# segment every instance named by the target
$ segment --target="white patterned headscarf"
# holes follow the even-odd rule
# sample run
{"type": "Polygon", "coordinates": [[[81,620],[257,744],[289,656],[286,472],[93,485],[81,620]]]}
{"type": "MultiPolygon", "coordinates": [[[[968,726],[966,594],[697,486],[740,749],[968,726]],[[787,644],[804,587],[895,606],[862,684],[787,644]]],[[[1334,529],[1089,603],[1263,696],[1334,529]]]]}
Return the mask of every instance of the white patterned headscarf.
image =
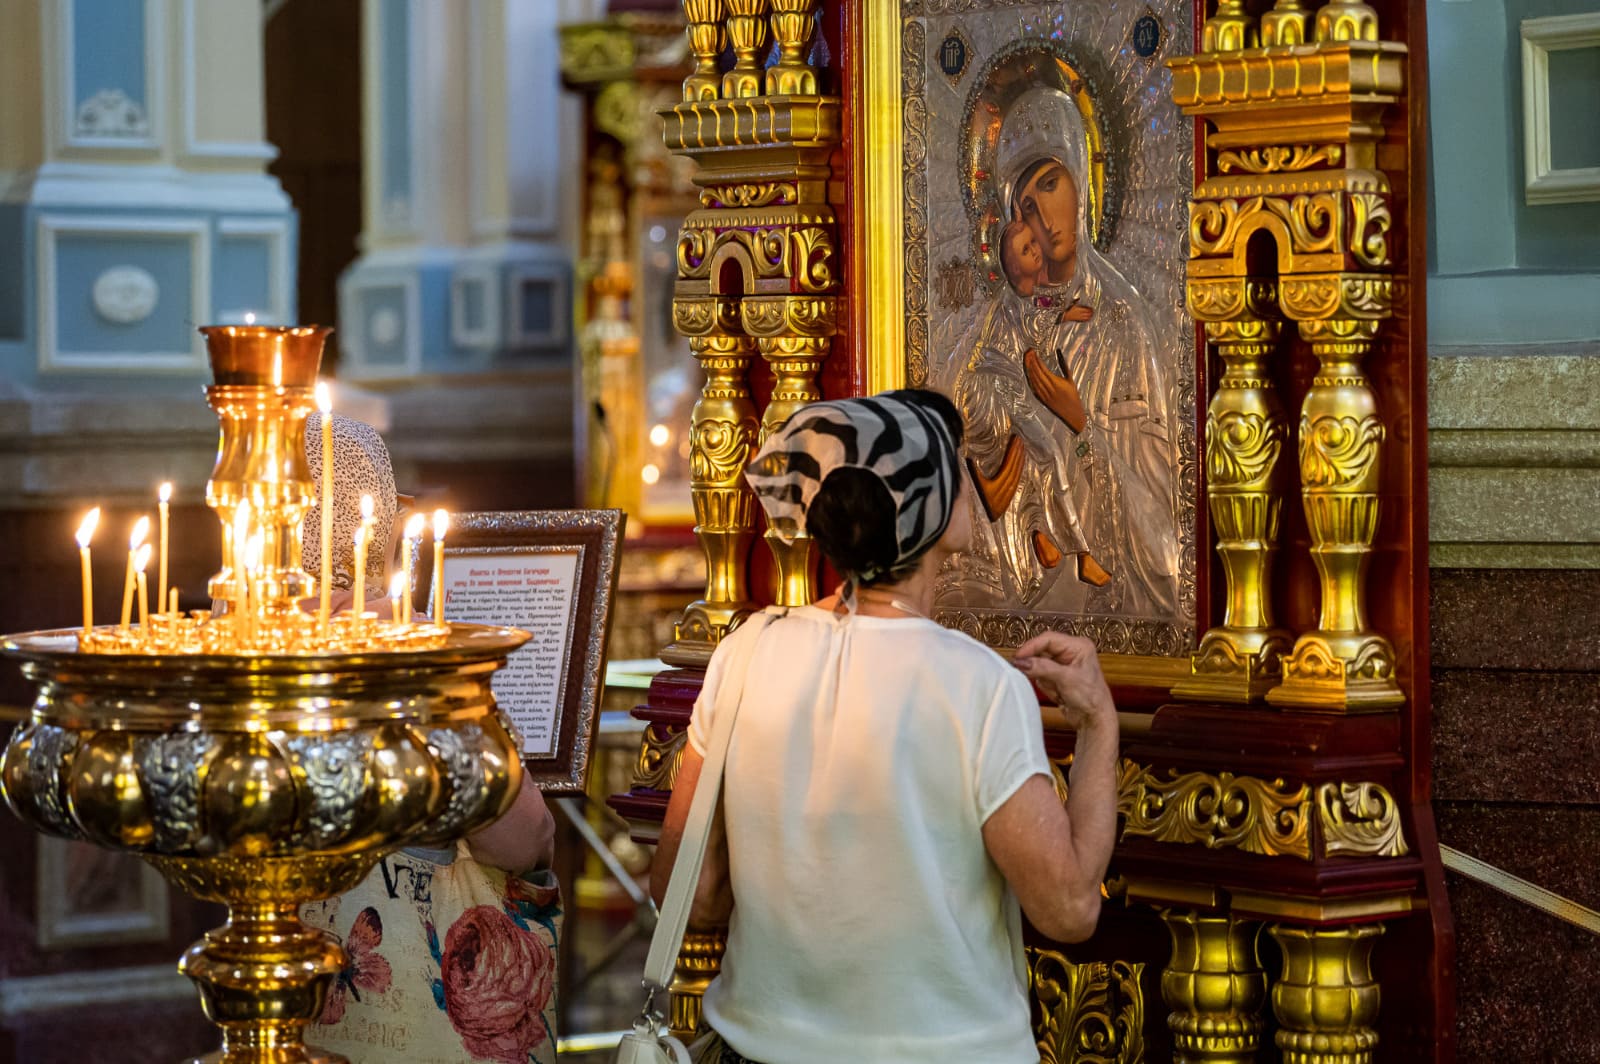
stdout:
{"type": "MultiPolygon", "coordinates": [[[[354,536],[360,520],[360,499],[370,494],[375,502],[373,536],[366,558],[366,587],[381,592],[387,568],[386,546],[390,541],[397,510],[396,484],[389,454],[380,434],[366,423],[333,413],[334,506],[332,555],[333,587],[344,591],[353,588],[354,536]]],[[[316,498],[303,519],[303,569],[320,579],[321,519],[322,434],[320,413],[313,412],[307,416],[305,439],[307,456],[316,498]]]]}
{"type": "MultiPolygon", "coordinates": [[[[904,572],[941,538],[949,523],[959,488],[956,446],[941,416],[931,408],[889,394],[815,403],[800,409],[781,429],[770,436],[745,474],[774,527],[782,534],[789,528],[804,531],[806,510],[829,475],[837,469],[854,468],[874,473],[885,486],[895,506],[897,558],[888,574],[904,572]]],[[[874,571],[855,575],[868,582],[887,574],[874,571]]]]}

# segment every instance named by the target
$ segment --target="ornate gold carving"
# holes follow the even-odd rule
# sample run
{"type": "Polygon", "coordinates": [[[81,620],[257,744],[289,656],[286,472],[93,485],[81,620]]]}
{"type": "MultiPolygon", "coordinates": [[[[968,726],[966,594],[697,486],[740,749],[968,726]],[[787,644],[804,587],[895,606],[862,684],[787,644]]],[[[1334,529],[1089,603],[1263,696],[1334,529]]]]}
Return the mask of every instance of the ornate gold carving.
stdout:
{"type": "Polygon", "coordinates": [[[1260,43],[1264,48],[1287,47],[1306,43],[1307,10],[1298,0],[1277,0],[1273,8],[1262,15],[1260,25],[1260,43]]]}
{"type": "Polygon", "coordinates": [[[1208,256],[1234,253],[1254,230],[1263,226],[1289,236],[1289,253],[1296,256],[1338,251],[1342,224],[1339,196],[1336,192],[1319,192],[1283,198],[1256,196],[1243,201],[1232,199],[1195,201],[1191,207],[1191,254],[1208,256]]]}
{"type": "Polygon", "coordinates": [[[627,26],[616,22],[565,25],[560,28],[560,70],[563,79],[570,84],[583,85],[631,79],[636,65],[636,50],[634,36],[627,26]]]}
{"type": "Polygon", "coordinates": [[[1285,316],[1308,324],[1326,320],[1362,319],[1373,320],[1390,316],[1396,284],[1388,275],[1331,273],[1290,278],[1285,277],[1280,286],[1281,306],[1285,316]]]}
{"type": "Polygon", "coordinates": [[[728,42],[735,55],[734,67],[723,75],[721,86],[723,98],[729,100],[756,97],[762,94],[764,81],[761,68],[761,56],[767,41],[766,0],[723,0],[727,16],[725,22],[728,42]]]}
{"type": "Polygon", "coordinates": [[[717,186],[702,190],[699,197],[701,204],[708,208],[739,208],[764,207],[775,204],[788,205],[798,201],[798,191],[794,181],[769,181],[717,186]]]}
{"type": "MultiPolygon", "coordinates": [[[[662,114],[664,140],[669,150],[677,152],[707,152],[726,147],[757,148],[765,146],[810,147],[830,147],[840,142],[842,127],[840,100],[834,96],[773,97],[757,102],[707,99],[683,103],[662,114]]],[[[759,181],[773,179],[773,164],[753,152],[749,164],[732,157],[717,164],[718,179],[759,181]]],[[[816,178],[827,178],[826,158],[819,162],[816,178]]]]}
{"type": "Polygon", "coordinates": [[[695,660],[752,608],[745,573],[746,558],[755,527],[754,499],[742,476],[757,442],[758,424],[745,377],[754,355],[754,342],[739,336],[700,336],[691,338],[691,349],[707,375],[693,412],[691,430],[691,489],[696,519],[696,531],[707,561],[707,583],[704,596],[686,610],[674,643],[662,656],[670,663],[677,663],[672,656],[686,644],[700,643],[684,661],[695,660]]]}
{"type": "MultiPolygon", "coordinates": [[[[803,406],[822,397],[815,379],[831,343],[827,338],[782,336],[762,338],[759,342],[762,355],[774,372],[773,394],[762,419],[762,439],[776,431],[803,406]]],[[[774,601],[781,606],[803,606],[813,601],[815,562],[812,539],[796,527],[773,523],[763,535],[775,559],[776,588],[774,601]]]]}
{"type": "Polygon", "coordinates": [[[687,729],[675,728],[660,722],[651,722],[646,726],[632,781],[632,788],[670,791],[675,783],[687,741],[687,729]]]}
{"type": "Polygon", "coordinates": [[[1035,1030],[1041,1064],[1143,1064],[1145,1057],[1143,1038],[1144,1006],[1141,983],[1144,965],[1120,961],[1074,964],[1054,950],[1028,949],[1031,991],[1039,1003],[1039,1018],[1035,1030]]]}
{"type": "Polygon", "coordinates": [[[1273,314],[1276,295],[1276,286],[1243,276],[1190,278],[1185,285],[1189,314],[1200,322],[1223,322],[1245,317],[1257,318],[1266,314],[1273,314]]]}
{"type": "Polygon", "coordinates": [[[722,21],[723,0],[683,0],[683,9],[687,23],[686,34],[695,59],[695,69],[683,82],[683,100],[688,101],[705,101],[717,99],[721,82],[718,69],[718,58],[727,41],[722,21]]]}
{"type": "Polygon", "coordinates": [[[747,297],[739,302],[740,322],[745,333],[757,337],[782,336],[807,337],[827,337],[836,334],[838,302],[834,296],[761,296],[747,297]]]}
{"type": "Polygon", "coordinates": [[[1201,51],[1205,53],[1238,51],[1258,47],[1258,38],[1255,20],[1247,14],[1243,0],[1217,0],[1216,14],[1206,20],[1203,26],[1201,51]]]}
{"type": "MultiPolygon", "coordinates": [[[[1247,120],[1257,131],[1254,137],[1241,137],[1241,143],[1249,147],[1274,142],[1273,130],[1262,131],[1263,119],[1280,115],[1270,108],[1292,102],[1329,100],[1349,109],[1352,97],[1375,103],[1374,97],[1397,97],[1404,85],[1406,46],[1395,42],[1351,41],[1290,52],[1276,49],[1206,53],[1173,59],[1167,63],[1173,71],[1173,99],[1181,108],[1204,108],[1208,114],[1221,105],[1252,104],[1253,113],[1240,109],[1241,124],[1247,120]]],[[[1298,123],[1283,115],[1285,131],[1306,127],[1307,119],[1321,119],[1322,115],[1308,114],[1302,106],[1298,123]]],[[[1281,142],[1294,140],[1292,131],[1281,142]]]]}
{"type": "Polygon", "coordinates": [[[729,335],[738,332],[740,306],[737,300],[709,296],[705,297],[680,297],[673,302],[674,327],[685,336],[729,335]]]}
{"type": "Polygon", "coordinates": [[[1387,709],[1404,702],[1394,676],[1395,655],[1387,640],[1368,628],[1365,610],[1365,575],[1379,519],[1379,458],[1384,429],[1361,363],[1377,335],[1378,322],[1341,319],[1301,323],[1301,332],[1321,364],[1303,403],[1300,425],[1300,478],[1313,558],[1320,577],[1321,606],[1317,630],[1302,635],[1283,665],[1284,683],[1267,694],[1274,705],[1327,709],[1387,709]]]}
{"type": "Polygon", "coordinates": [[[671,1003],[669,1026],[674,1035],[686,1041],[696,1036],[703,1028],[702,1000],[706,989],[719,973],[726,946],[726,930],[719,929],[711,931],[689,931],[685,933],[670,991],[671,1003]]]}
{"type": "Polygon", "coordinates": [[[1290,633],[1274,626],[1271,604],[1271,560],[1278,538],[1282,493],[1273,476],[1288,428],[1267,367],[1281,328],[1276,322],[1245,319],[1228,322],[1207,322],[1206,331],[1225,367],[1208,409],[1206,437],[1208,502],[1227,587],[1224,623],[1207,631],[1191,661],[1191,675],[1173,687],[1175,697],[1247,703],[1261,697],[1281,674],[1280,660],[1291,644],[1290,633]]]}
{"type": "Polygon", "coordinates": [[[1396,801],[1382,785],[1374,782],[1328,782],[1318,788],[1317,799],[1319,818],[1323,833],[1325,854],[1345,853],[1363,856],[1398,857],[1409,853],[1396,801]]]}
{"type": "Polygon", "coordinates": [[[1391,217],[1386,198],[1376,193],[1354,192],[1348,196],[1351,215],[1349,252],[1366,268],[1373,269],[1390,265],[1387,236],[1391,223],[1391,217]]]}
{"type": "Polygon", "coordinates": [[[1171,1010],[1167,1023],[1174,1040],[1174,1064],[1255,1064],[1264,1023],[1260,1012],[1266,996],[1267,980],[1256,951],[1260,924],[1228,915],[1200,915],[1190,911],[1162,910],[1161,916],[1172,938],[1172,954],[1160,980],[1163,998],[1171,1010]]]}
{"type": "Polygon", "coordinates": [[[1356,41],[1377,42],[1379,34],[1378,15],[1372,7],[1354,0],[1330,0],[1317,10],[1314,26],[1314,40],[1318,43],[1347,42],[1356,41]]]}
{"type": "MultiPolygon", "coordinates": [[[[1322,164],[1337,166],[1342,156],[1342,146],[1335,144],[1297,144],[1293,145],[1272,145],[1260,148],[1249,148],[1220,151],[1217,156],[1217,167],[1220,172],[1227,173],[1237,170],[1258,174],[1301,171],[1322,164]]],[[[1284,6],[1285,0],[1281,0],[1275,12],[1284,6]]]]}
{"type": "Polygon", "coordinates": [[[776,47],[776,62],[766,70],[765,87],[767,95],[816,95],[818,90],[816,72],[805,60],[814,25],[814,15],[818,0],[771,0],[772,14],[770,20],[772,36],[776,47]]]}
{"type": "Polygon", "coordinates": [[[1380,986],[1371,974],[1370,957],[1378,936],[1384,932],[1383,924],[1367,924],[1328,929],[1297,927],[1274,923],[1268,930],[1283,952],[1282,974],[1272,987],[1272,1005],[1280,1027],[1274,1039],[1285,1064],[1371,1064],[1378,1037],[1375,1028],[1380,1002],[1380,986]]]}
{"type": "Polygon", "coordinates": [[[1254,777],[1169,770],[1167,780],[1158,780],[1155,771],[1124,758],[1119,778],[1118,809],[1126,817],[1123,836],[1151,837],[1157,841],[1202,845],[1210,849],[1233,847],[1255,854],[1293,856],[1311,860],[1308,829],[1311,815],[1310,788],[1305,783],[1291,791],[1282,778],[1267,781],[1254,777]]]}

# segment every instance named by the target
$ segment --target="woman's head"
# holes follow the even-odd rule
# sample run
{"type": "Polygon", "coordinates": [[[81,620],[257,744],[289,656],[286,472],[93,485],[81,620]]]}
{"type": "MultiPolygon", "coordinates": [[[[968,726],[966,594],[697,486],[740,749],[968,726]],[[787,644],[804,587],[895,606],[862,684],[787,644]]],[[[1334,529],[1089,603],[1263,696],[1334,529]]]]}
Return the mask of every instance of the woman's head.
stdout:
{"type": "Polygon", "coordinates": [[[961,531],[952,519],[961,490],[957,453],[962,433],[961,418],[950,400],[933,392],[906,390],[870,397],[814,404],[801,410],[767,442],[746,474],[775,528],[808,532],[836,570],[862,584],[892,582],[908,574],[923,556],[961,531]]]}
{"type": "MultiPolygon", "coordinates": [[[[372,496],[374,503],[374,525],[367,555],[366,573],[367,587],[382,590],[388,559],[386,545],[391,541],[397,506],[395,478],[387,448],[376,430],[364,423],[335,413],[333,417],[334,482],[333,533],[330,556],[334,587],[343,590],[353,587],[354,533],[361,519],[360,502],[363,495],[372,496]]],[[[322,442],[321,415],[314,412],[307,417],[306,452],[316,490],[315,500],[303,520],[303,569],[320,579],[322,442]]]]}
{"type": "Polygon", "coordinates": [[[1027,223],[1040,243],[1050,281],[1063,282],[1070,276],[1077,253],[1090,248],[1089,223],[1083,200],[1087,177],[1088,141],[1084,117],[1073,98],[1060,89],[1040,84],[1019,96],[1005,113],[996,154],[996,166],[1002,202],[1011,221],[1027,223]]]}

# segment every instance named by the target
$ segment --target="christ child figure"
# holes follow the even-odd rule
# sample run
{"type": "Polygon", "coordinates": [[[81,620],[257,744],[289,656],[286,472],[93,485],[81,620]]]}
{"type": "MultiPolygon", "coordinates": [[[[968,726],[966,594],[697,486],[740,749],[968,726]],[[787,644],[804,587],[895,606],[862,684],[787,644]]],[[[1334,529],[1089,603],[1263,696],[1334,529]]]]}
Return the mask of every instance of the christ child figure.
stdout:
{"type": "Polygon", "coordinates": [[[1001,265],[1007,279],[1013,289],[1020,295],[1031,299],[1044,268],[1044,257],[1034,230],[1025,222],[1016,219],[1007,225],[1001,235],[1001,265]]]}

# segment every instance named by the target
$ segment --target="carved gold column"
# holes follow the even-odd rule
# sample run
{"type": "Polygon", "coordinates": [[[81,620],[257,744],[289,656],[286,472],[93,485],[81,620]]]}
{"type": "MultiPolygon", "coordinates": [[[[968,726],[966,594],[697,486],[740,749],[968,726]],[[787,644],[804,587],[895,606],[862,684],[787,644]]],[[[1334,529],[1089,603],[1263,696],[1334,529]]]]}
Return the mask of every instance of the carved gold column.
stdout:
{"type": "Polygon", "coordinates": [[[1275,472],[1288,429],[1268,367],[1281,330],[1278,322],[1246,318],[1205,323],[1206,334],[1225,366],[1208,410],[1205,432],[1207,492],[1217,550],[1223,564],[1227,588],[1224,623],[1207,631],[1191,661],[1191,675],[1173,687],[1175,697],[1247,703],[1258,699],[1281,679],[1280,659],[1291,647],[1291,634],[1273,624],[1270,562],[1277,546],[1282,496],[1275,472]]]}
{"type": "Polygon", "coordinates": [[[1167,1020],[1174,1039],[1174,1064],[1254,1064],[1264,1023],[1260,1014],[1268,983],[1259,961],[1256,945],[1260,924],[1227,915],[1203,915],[1188,911],[1162,910],[1161,915],[1172,938],[1172,954],[1161,980],[1162,996],[1172,1011],[1167,1020]]]}
{"type": "Polygon", "coordinates": [[[1384,925],[1369,924],[1330,929],[1317,929],[1276,924],[1268,930],[1283,952],[1283,970],[1272,986],[1272,1004],[1279,1026],[1275,1040],[1284,1064],[1371,1064],[1378,1036],[1374,1026],[1379,1012],[1380,988],[1371,971],[1370,955],[1384,925]]]}
{"type": "Polygon", "coordinates": [[[1235,51],[1256,47],[1258,40],[1255,19],[1246,12],[1244,0],[1217,0],[1216,13],[1205,21],[1202,31],[1202,52],[1216,52],[1235,51]]]}
{"type": "Polygon", "coordinates": [[[683,8],[687,24],[686,33],[695,61],[695,69],[683,82],[683,99],[688,102],[718,99],[721,82],[717,61],[727,41],[722,20],[723,0],[683,0],[683,8]]]}
{"type": "Polygon", "coordinates": [[[757,445],[759,427],[746,376],[754,355],[754,341],[742,336],[712,334],[691,337],[691,350],[705,373],[705,382],[691,417],[691,487],[697,535],[706,558],[707,582],[703,598],[690,605],[677,625],[674,643],[663,652],[664,659],[675,664],[704,664],[718,640],[754,607],[748,591],[747,558],[755,527],[755,501],[742,474],[757,445]]]}
{"type": "Polygon", "coordinates": [[[1302,406],[1299,430],[1300,477],[1313,559],[1319,573],[1321,602],[1318,629],[1300,636],[1284,666],[1284,683],[1267,695],[1274,705],[1337,709],[1380,709],[1400,705],[1404,699],[1395,681],[1395,653],[1388,639],[1369,628],[1366,615],[1366,571],[1380,516],[1379,484],[1380,454],[1386,431],[1361,364],[1379,331],[1379,321],[1336,319],[1299,322],[1300,334],[1311,346],[1321,365],[1302,406]]]}
{"type": "Polygon", "coordinates": [[[1305,43],[1308,12],[1299,0],[1277,0],[1272,9],[1262,14],[1260,22],[1260,44],[1265,47],[1280,47],[1297,45],[1305,43]]]}
{"type": "Polygon", "coordinates": [[[740,99],[761,96],[765,81],[761,65],[761,56],[767,40],[767,0],[723,0],[727,14],[726,23],[727,39],[735,54],[735,65],[721,78],[722,96],[726,99],[740,99]]]}
{"type": "MultiPolygon", "coordinates": [[[[778,429],[800,408],[822,397],[815,378],[830,347],[828,338],[785,335],[762,338],[758,341],[763,358],[771,365],[775,378],[771,399],[762,420],[762,440],[778,429]]],[[[812,538],[795,528],[784,528],[774,524],[763,534],[777,564],[775,604],[786,606],[808,605],[815,597],[815,556],[812,538]]]]}
{"type": "Polygon", "coordinates": [[[726,932],[722,930],[706,931],[686,931],[670,989],[671,999],[669,1024],[673,1034],[684,1040],[693,1038],[702,1025],[702,1001],[706,989],[719,972],[726,945],[726,932]]]}
{"type": "Polygon", "coordinates": [[[771,32],[777,47],[777,60],[766,72],[766,94],[771,95],[816,95],[818,91],[816,72],[806,61],[807,52],[814,26],[814,17],[819,0],[771,0],[771,32]]]}

